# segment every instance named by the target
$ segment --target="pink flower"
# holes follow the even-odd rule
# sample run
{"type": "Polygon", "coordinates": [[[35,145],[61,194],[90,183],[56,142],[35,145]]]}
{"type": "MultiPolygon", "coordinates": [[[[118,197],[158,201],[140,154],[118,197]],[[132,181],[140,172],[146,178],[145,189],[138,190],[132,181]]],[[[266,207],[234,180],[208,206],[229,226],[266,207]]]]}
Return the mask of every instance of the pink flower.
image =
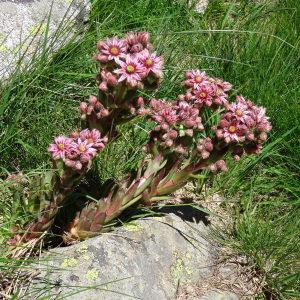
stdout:
{"type": "Polygon", "coordinates": [[[80,160],[82,163],[86,163],[90,161],[93,157],[95,157],[97,153],[97,149],[93,148],[93,143],[89,143],[89,141],[87,140],[83,140],[80,138],[79,138],[76,143],[76,148],[75,148],[79,156],[80,160]]]}
{"type": "Polygon", "coordinates": [[[51,153],[54,160],[63,159],[65,158],[66,152],[70,149],[72,141],[73,140],[64,136],[59,136],[54,139],[55,143],[54,144],[50,144],[48,150],[51,153]]]}
{"type": "Polygon", "coordinates": [[[156,53],[151,53],[147,50],[143,50],[139,55],[138,58],[140,62],[144,68],[145,72],[145,76],[147,76],[151,71],[156,77],[161,78],[162,78],[163,73],[162,72],[163,62],[163,58],[156,55],[156,53]]]}
{"type": "MultiPolygon", "coordinates": [[[[100,41],[98,44],[98,48],[100,52],[100,56],[102,56],[106,57],[108,61],[113,60],[117,62],[120,58],[124,58],[126,54],[126,45],[124,41],[116,38],[110,38],[112,39],[108,39],[104,42],[105,41],[100,41]]],[[[102,58],[102,59],[104,63],[104,58],[102,58]]]]}
{"type": "Polygon", "coordinates": [[[208,79],[208,77],[205,72],[198,70],[191,70],[186,73],[186,75],[187,81],[186,79],[185,84],[187,87],[191,87],[195,89],[199,87],[199,85],[208,79]]]}
{"type": "Polygon", "coordinates": [[[236,119],[236,120],[246,123],[247,119],[249,118],[250,112],[248,109],[248,106],[244,103],[240,101],[233,103],[228,106],[228,111],[232,113],[236,119]]]}
{"type": "Polygon", "coordinates": [[[144,73],[144,69],[143,67],[136,58],[133,58],[128,55],[126,57],[126,61],[124,62],[122,61],[118,61],[118,65],[119,64],[121,68],[114,71],[116,73],[120,75],[120,78],[117,80],[120,82],[126,80],[130,87],[136,87],[138,82],[141,81],[144,73]]]}
{"type": "Polygon", "coordinates": [[[239,141],[239,137],[240,129],[238,124],[234,122],[230,123],[229,122],[228,126],[223,128],[223,136],[226,143],[229,143],[234,141],[237,142],[239,141]]]}
{"type": "Polygon", "coordinates": [[[194,94],[193,99],[194,99],[196,104],[197,104],[201,107],[203,105],[207,106],[211,106],[212,105],[213,95],[213,91],[212,87],[208,84],[205,84],[198,86],[198,88],[194,90],[194,94]]]}
{"type": "Polygon", "coordinates": [[[100,150],[104,148],[107,141],[107,138],[101,138],[101,134],[100,134],[99,130],[95,129],[92,130],[86,129],[82,131],[81,131],[79,135],[80,139],[83,141],[87,141],[88,144],[92,144],[93,146],[91,147],[98,149],[96,150],[100,150]]]}

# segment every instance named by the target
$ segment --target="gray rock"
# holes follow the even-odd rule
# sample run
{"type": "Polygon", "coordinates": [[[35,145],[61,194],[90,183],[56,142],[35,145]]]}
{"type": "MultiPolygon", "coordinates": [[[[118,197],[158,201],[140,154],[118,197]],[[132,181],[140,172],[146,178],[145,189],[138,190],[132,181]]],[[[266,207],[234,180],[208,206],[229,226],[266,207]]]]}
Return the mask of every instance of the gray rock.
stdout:
{"type": "Polygon", "coordinates": [[[70,295],[70,299],[99,299],[103,300],[128,299],[138,298],[136,299],[154,300],[175,299],[178,288],[182,285],[193,283],[212,275],[215,258],[215,249],[209,241],[210,229],[201,221],[197,222],[184,221],[179,217],[172,213],[160,218],[150,218],[142,219],[110,233],[105,234],[65,248],[59,248],[51,251],[34,267],[42,271],[40,278],[32,284],[27,299],[36,299],[41,296],[52,297],[58,300],[58,295],[66,297],[70,295]]]}
{"type": "Polygon", "coordinates": [[[24,63],[28,62],[35,52],[41,50],[43,46],[46,34],[47,34],[46,42],[48,46],[55,50],[67,41],[72,35],[88,18],[90,7],[89,0],[0,0],[0,78],[6,78],[14,69],[17,63],[24,54],[24,63]]]}
{"type": "Polygon", "coordinates": [[[208,4],[209,1],[207,0],[198,0],[197,2],[196,0],[195,11],[198,13],[202,14],[206,11],[208,4]]]}

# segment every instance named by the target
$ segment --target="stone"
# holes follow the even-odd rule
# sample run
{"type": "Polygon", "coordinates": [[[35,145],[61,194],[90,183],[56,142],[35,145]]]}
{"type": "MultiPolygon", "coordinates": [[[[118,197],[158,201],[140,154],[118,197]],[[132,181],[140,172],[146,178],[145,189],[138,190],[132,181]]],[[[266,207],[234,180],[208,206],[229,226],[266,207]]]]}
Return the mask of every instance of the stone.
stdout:
{"type": "Polygon", "coordinates": [[[196,3],[195,8],[194,8],[197,13],[202,14],[205,12],[208,6],[208,2],[210,1],[207,0],[198,0],[196,3]]]}
{"type": "Polygon", "coordinates": [[[24,57],[23,62],[24,64],[28,63],[36,51],[38,52],[42,50],[46,34],[46,45],[53,50],[58,48],[69,40],[74,32],[83,26],[88,19],[90,8],[90,4],[89,0],[6,0],[0,0],[0,80],[7,77],[13,72],[21,57],[24,57]]]}
{"type": "Polygon", "coordinates": [[[154,300],[175,299],[180,286],[195,283],[202,279],[210,278],[213,274],[216,256],[216,248],[209,237],[211,233],[209,227],[205,225],[207,219],[202,212],[191,208],[190,211],[171,212],[162,217],[151,217],[138,220],[116,230],[68,247],[52,249],[33,267],[41,272],[40,276],[33,282],[26,299],[36,299],[37,295],[45,297],[49,296],[54,297],[58,295],[68,296],[72,294],[72,300],[80,299],[123,300],[134,298],[148,300],[154,300]]]}

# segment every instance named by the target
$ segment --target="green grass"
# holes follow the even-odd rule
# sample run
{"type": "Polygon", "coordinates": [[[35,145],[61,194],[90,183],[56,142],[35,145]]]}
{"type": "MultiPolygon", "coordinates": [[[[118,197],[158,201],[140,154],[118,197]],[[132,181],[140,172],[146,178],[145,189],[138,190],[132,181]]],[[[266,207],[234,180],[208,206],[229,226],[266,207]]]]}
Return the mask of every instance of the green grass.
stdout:
{"type": "MultiPolygon", "coordinates": [[[[211,0],[205,15],[199,15],[187,6],[187,1],[155,0],[120,1],[104,0],[94,0],[88,31],[55,53],[46,48],[41,57],[37,56],[28,72],[18,72],[7,82],[0,86],[0,158],[1,174],[22,169],[26,172],[49,167],[50,163],[46,149],[53,136],[66,133],[81,125],[77,108],[78,104],[96,91],[95,75],[97,71],[97,65],[92,59],[96,42],[103,37],[120,34],[132,30],[147,30],[151,33],[158,52],[164,54],[166,63],[165,76],[161,88],[154,96],[174,99],[182,90],[183,71],[192,68],[204,68],[210,75],[221,77],[234,84],[235,94],[242,94],[260,105],[265,106],[273,124],[269,145],[259,157],[243,159],[239,164],[232,163],[229,174],[217,177],[212,188],[223,191],[227,198],[236,198],[236,226],[228,242],[238,253],[247,255],[259,270],[264,281],[266,295],[273,295],[281,299],[289,299],[300,295],[299,270],[299,220],[299,163],[300,77],[300,4],[299,0],[225,1],[211,0]]],[[[123,126],[121,139],[114,145],[109,145],[98,160],[96,166],[100,179],[118,178],[135,166],[141,157],[141,147],[145,138],[143,121],[138,120],[135,126],[123,126]]],[[[9,226],[24,216],[24,211],[15,202],[0,199],[0,210],[5,226],[1,226],[0,237],[9,236],[9,226]]]]}

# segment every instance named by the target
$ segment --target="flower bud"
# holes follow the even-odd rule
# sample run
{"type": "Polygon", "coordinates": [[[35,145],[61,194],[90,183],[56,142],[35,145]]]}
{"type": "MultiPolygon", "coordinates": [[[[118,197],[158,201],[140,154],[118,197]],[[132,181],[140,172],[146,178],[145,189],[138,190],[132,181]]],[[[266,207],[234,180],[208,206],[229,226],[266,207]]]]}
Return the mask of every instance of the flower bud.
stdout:
{"type": "Polygon", "coordinates": [[[97,101],[95,104],[95,109],[98,111],[100,111],[103,105],[102,105],[100,101],[97,101]]]}
{"type": "Polygon", "coordinates": [[[201,151],[201,155],[203,159],[207,159],[210,155],[210,153],[209,152],[204,150],[205,151],[201,151]]]}
{"type": "Polygon", "coordinates": [[[220,160],[216,162],[216,165],[218,169],[223,171],[226,172],[227,170],[226,164],[224,160],[220,160]]]}
{"type": "Polygon", "coordinates": [[[94,111],[94,107],[93,106],[89,106],[87,110],[87,115],[92,115],[90,114],[94,111]]]}
{"type": "Polygon", "coordinates": [[[144,101],[142,97],[138,97],[137,100],[137,105],[139,106],[143,106],[144,105],[144,101]]]}
{"type": "Polygon", "coordinates": [[[91,95],[89,99],[89,102],[91,105],[95,105],[97,101],[97,97],[96,97],[92,95],[91,95]]]}
{"type": "Polygon", "coordinates": [[[97,48],[100,50],[105,49],[106,43],[103,41],[99,41],[97,44],[97,48]]]}
{"type": "Polygon", "coordinates": [[[176,139],[178,135],[177,131],[175,130],[170,130],[169,135],[170,138],[172,139],[176,139]]]}
{"type": "Polygon", "coordinates": [[[186,131],[185,129],[185,134],[188,136],[192,137],[193,135],[193,129],[187,129],[186,131]]]}
{"type": "Polygon", "coordinates": [[[167,145],[165,146],[171,147],[173,145],[173,141],[171,139],[167,139],[169,140],[166,140],[165,144],[167,145]]]}
{"type": "Polygon", "coordinates": [[[234,160],[236,161],[238,161],[242,158],[238,155],[234,155],[234,160]]]}
{"type": "Polygon", "coordinates": [[[99,86],[99,89],[102,91],[107,91],[108,88],[106,82],[101,82],[99,86]]]}
{"type": "Polygon", "coordinates": [[[219,139],[221,139],[223,136],[222,130],[217,130],[216,133],[216,137],[219,139]]]}
{"type": "Polygon", "coordinates": [[[103,117],[105,117],[109,115],[109,110],[107,109],[103,109],[100,111],[100,115],[103,117]]]}
{"type": "Polygon", "coordinates": [[[95,59],[100,62],[105,64],[106,63],[108,62],[108,57],[105,55],[97,54],[96,56],[95,54],[95,59]]]}
{"type": "Polygon", "coordinates": [[[164,122],[161,126],[162,129],[166,131],[169,129],[169,125],[165,123],[164,122]]]}
{"type": "Polygon", "coordinates": [[[262,132],[259,137],[261,139],[259,140],[266,141],[267,140],[267,136],[266,132],[262,132]]]}
{"type": "Polygon", "coordinates": [[[212,171],[214,174],[217,170],[217,166],[214,164],[210,164],[212,165],[208,165],[210,166],[208,167],[210,171],[212,171]]]}
{"type": "Polygon", "coordinates": [[[181,154],[184,154],[186,151],[182,145],[178,145],[180,146],[177,146],[176,151],[181,154]]]}
{"type": "Polygon", "coordinates": [[[179,95],[178,98],[179,101],[184,101],[185,99],[185,95],[179,95]]]}
{"type": "Polygon", "coordinates": [[[75,168],[75,162],[69,159],[65,159],[64,162],[66,166],[71,168],[75,168]]]}
{"type": "Polygon", "coordinates": [[[108,85],[111,86],[116,86],[118,82],[117,78],[113,75],[108,75],[107,82],[108,85]]]}
{"type": "Polygon", "coordinates": [[[80,110],[82,114],[83,112],[83,114],[87,112],[87,103],[85,102],[81,102],[80,105],[80,110]]]}
{"type": "Polygon", "coordinates": [[[74,166],[77,171],[78,169],[78,171],[82,169],[82,165],[80,161],[76,161],[74,166]]]}
{"type": "Polygon", "coordinates": [[[255,137],[253,133],[249,133],[247,136],[247,139],[251,141],[252,141],[256,138],[255,137]]]}

